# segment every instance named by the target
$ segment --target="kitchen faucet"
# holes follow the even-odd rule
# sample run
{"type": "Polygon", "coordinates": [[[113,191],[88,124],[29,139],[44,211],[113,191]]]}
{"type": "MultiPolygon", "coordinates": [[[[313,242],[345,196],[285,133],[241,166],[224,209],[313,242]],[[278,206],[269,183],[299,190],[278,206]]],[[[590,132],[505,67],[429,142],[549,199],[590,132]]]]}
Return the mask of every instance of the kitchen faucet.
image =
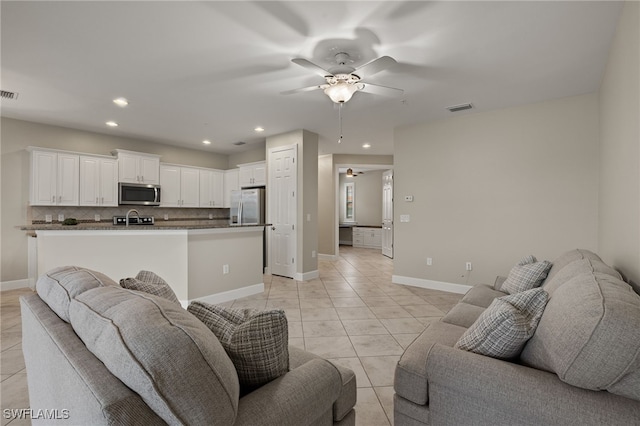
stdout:
{"type": "Polygon", "coordinates": [[[140,222],[140,217],[138,211],[135,209],[131,209],[126,213],[125,222],[125,226],[128,227],[129,225],[129,215],[133,213],[135,213],[136,217],[138,218],[138,222],[140,222]]]}

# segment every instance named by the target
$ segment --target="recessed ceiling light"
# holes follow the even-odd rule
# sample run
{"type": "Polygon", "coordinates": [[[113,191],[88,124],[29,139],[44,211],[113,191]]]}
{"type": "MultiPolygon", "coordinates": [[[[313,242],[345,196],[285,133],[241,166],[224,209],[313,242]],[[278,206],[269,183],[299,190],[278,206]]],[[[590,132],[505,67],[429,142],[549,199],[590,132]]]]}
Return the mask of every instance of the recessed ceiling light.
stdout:
{"type": "Polygon", "coordinates": [[[112,127],[117,127],[118,125],[119,124],[114,121],[108,121],[107,120],[106,125],[112,127]]]}
{"type": "Polygon", "coordinates": [[[207,140],[203,140],[202,143],[206,145],[210,145],[211,143],[211,141],[207,140]]]}
{"type": "Polygon", "coordinates": [[[263,132],[265,129],[263,127],[259,126],[253,129],[255,130],[253,131],[258,132],[263,132]]]}
{"type": "Polygon", "coordinates": [[[364,143],[362,146],[362,148],[367,149],[371,147],[371,144],[369,143],[364,143]]]}
{"type": "Polygon", "coordinates": [[[120,107],[126,107],[128,104],[128,100],[125,98],[121,97],[113,100],[114,103],[120,107]]]}

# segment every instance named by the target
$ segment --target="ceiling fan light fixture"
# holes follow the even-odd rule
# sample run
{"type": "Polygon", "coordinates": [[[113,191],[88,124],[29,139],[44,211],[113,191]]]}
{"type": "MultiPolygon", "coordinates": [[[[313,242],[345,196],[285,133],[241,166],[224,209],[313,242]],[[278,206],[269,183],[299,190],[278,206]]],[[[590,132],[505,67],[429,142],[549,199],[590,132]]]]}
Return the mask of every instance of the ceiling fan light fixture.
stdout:
{"type": "Polygon", "coordinates": [[[340,81],[335,84],[331,85],[325,89],[324,88],[324,93],[335,103],[345,103],[349,101],[354,93],[359,89],[357,84],[350,84],[343,81],[340,81]]]}
{"type": "Polygon", "coordinates": [[[352,168],[348,168],[346,174],[347,177],[352,177],[354,176],[352,168]]]}

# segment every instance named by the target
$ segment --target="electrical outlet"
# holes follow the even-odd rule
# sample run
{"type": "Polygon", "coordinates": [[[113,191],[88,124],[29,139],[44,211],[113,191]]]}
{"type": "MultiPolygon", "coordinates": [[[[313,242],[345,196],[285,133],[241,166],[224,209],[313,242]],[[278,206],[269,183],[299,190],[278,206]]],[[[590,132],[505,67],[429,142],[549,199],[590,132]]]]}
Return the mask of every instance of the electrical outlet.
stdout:
{"type": "Polygon", "coordinates": [[[45,222],[50,223],[52,222],[52,216],[51,214],[47,214],[46,216],[45,214],[45,222]]]}
{"type": "Polygon", "coordinates": [[[208,216],[211,221],[213,218],[213,214],[211,213],[210,212],[208,216]]]}
{"type": "Polygon", "coordinates": [[[428,266],[432,266],[433,262],[433,259],[430,257],[428,257],[427,260],[427,264],[428,266]]]}
{"type": "Polygon", "coordinates": [[[311,257],[314,258],[316,258],[316,252],[314,249],[311,253],[311,257]]]}
{"type": "Polygon", "coordinates": [[[472,271],[473,267],[472,269],[472,262],[466,262],[466,270],[468,271],[472,271]]]}
{"type": "Polygon", "coordinates": [[[223,274],[229,274],[229,266],[228,264],[224,264],[223,267],[223,274]]]}
{"type": "Polygon", "coordinates": [[[64,214],[58,214],[58,220],[59,222],[63,222],[65,219],[64,214]]]}
{"type": "Polygon", "coordinates": [[[95,222],[99,222],[101,221],[101,217],[100,214],[95,214],[94,216],[94,220],[95,222]]]}
{"type": "Polygon", "coordinates": [[[165,221],[169,220],[169,216],[168,214],[164,214],[164,219],[165,221]]]}

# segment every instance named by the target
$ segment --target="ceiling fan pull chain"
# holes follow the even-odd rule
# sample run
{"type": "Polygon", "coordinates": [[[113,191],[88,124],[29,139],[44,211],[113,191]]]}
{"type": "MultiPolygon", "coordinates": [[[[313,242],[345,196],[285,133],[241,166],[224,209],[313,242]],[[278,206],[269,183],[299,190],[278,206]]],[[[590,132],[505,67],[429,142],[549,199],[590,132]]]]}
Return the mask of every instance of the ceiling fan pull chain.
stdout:
{"type": "Polygon", "coordinates": [[[342,109],[343,105],[341,102],[339,105],[339,135],[338,144],[340,144],[341,143],[343,138],[342,125],[342,109]]]}

